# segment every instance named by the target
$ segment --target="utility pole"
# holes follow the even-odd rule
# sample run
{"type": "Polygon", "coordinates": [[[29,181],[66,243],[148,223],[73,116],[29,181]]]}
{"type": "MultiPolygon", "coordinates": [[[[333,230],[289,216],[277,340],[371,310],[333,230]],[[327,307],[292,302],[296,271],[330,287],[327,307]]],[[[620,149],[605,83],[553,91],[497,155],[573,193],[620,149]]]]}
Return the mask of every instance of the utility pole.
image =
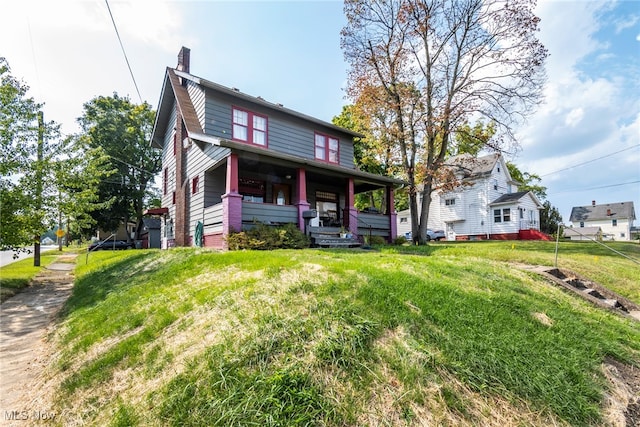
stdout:
{"type": "MultiPolygon", "coordinates": [[[[58,229],[57,235],[58,237],[58,249],[61,253],[62,251],[62,236],[63,238],[64,234],[62,231],[62,211],[60,206],[59,208],[58,229]]],[[[58,192],[58,201],[60,202],[61,198],[60,189],[58,192]]]]}
{"type": "MultiPolygon", "coordinates": [[[[37,158],[35,176],[35,209],[36,215],[39,215],[42,209],[43,176],[43,163],[44,141],[44,127],[43,112],[39,111],[37,115],[38,119],[38,129],[37,152],[37,158]]],[[[36,234],[34,237],[34,266],[39,267],[41,264],[41,258],[40,235],[36,234]]]]}

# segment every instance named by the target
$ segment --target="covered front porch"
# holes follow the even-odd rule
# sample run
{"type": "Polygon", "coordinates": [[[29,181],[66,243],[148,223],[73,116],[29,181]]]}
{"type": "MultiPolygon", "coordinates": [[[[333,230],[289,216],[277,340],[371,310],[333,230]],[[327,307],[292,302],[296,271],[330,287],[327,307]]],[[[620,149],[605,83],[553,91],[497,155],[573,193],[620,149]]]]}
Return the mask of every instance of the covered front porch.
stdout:
{"type": "Polygon", "coordinates": [[[310,161],[300,162],[251,151],[231,151],[228,157],[206,172],[203,186],[205,193],[201,219],[191,217],[192,235],[198,220],[203,223],[203,245],[211,247],[224,247],[225,236],[235,231],[246,230],[260,223],[276,226],[292,223],[305,233],[334,234],[338,231],[350,234],[353,239],[364,242],[366,236],[379,236],[390,242],[396,237],[396,221],[394,208],[394,185],[399,185],[401,181],[374,175],[347,168],[310,161]],[[371,207],[361,210],[356,209],[354,202],[357,194],[374,190],[384,191],[386,204],[383,209],[371,207]],[[309,211],[314,211],[315,215],[309,219],[309,211]]]}

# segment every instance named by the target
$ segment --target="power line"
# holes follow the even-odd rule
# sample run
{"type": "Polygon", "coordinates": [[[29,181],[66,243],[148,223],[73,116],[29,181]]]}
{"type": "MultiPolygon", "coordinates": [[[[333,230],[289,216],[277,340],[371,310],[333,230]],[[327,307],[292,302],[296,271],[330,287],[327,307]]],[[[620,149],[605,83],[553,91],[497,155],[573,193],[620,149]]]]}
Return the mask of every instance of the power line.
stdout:
{"type": "Polygon", "coordinates": [[[111,155],[107,155],[114,160],[126,165],[127,166],[131,168],[150,175],[155,175],[156,173],[143,169],[142,168],[126,162],[115,157],[111,155]]]}
{"type": "Polygon", "coordinates": [[[133,73],[126,53],[120,36],[117,27],[112,13],[109,5],[108,0],[104,0],[108,9],[113,25],[125,59],[128,68],[136,90],[139,97],[141,103],[144,103],[141,96],[133,73]]]}
{"type": "Polygon", "coordinates": [[[540,177],[544,177],[550,175],[560,172],[568,170],[603,159],[625,151],[635,148],[640,147],[640,144],[636,144],[636,145],[629,147],[623,149],[591,160],[561,169],[548,173],[541,175],[540,176],[540,177]]]}
{"type": "Polygon", "coordinates": [[[633,181],[624,183],[620,183],[602,186],[586,188],[563,190],[550,193],[551,194],[559,194],[571,192],[585,191],[592,190],[608,188],[616,187],[640,183],[640,180],[635,180],[637,181],[633,181]]]}

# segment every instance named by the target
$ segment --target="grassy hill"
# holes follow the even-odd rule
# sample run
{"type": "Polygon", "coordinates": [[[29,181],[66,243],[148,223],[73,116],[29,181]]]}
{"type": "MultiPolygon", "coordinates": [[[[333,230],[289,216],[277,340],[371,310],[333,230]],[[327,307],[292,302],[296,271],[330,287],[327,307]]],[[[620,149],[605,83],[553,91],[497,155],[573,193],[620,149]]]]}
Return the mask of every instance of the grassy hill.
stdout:
{"type": "MultiPolygon", "coordinates": [[[[54,407],[62,424],[114,425],[273,426],[308,425],[348,426],[377,425],[601,425],[613,422],[608,397],[615,394],[605,368],[609,364],[640,368],[640,324],[593,306],[553,286],[535,274],[514,268],[513,263],[553,265],[555,244],[544,242],[492,242],[469,244],[437,244],[421,247],[388,247],[370,251],[318,250],[219,253],[196,249],[102,252],[79,258],[76,285],[52,337],[58,351],[47,375],[55,388],[54,407]]],[[[634,301],[640,303],[640,266],[592,244],[562,243],[559,264],[591,278],[634,301]]],[[[631,244],[616,248],[640,259],[639,246],[631,244]]]]}

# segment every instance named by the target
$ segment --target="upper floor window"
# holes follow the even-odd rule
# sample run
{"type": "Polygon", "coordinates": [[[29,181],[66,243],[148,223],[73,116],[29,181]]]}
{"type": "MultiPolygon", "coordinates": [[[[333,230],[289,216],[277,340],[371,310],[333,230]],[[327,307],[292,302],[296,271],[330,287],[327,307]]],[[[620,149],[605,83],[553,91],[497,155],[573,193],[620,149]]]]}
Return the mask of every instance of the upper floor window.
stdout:
{"type": "Polygon", "coordinates": [[[331,163],[339,163],[339,139],[323,134],[317,133],[315,135],[315,159],[325,161],[331,163]]]}
{"type": "Polygon", "coordinates": [[[455,205],[455,198],[451,198],[449,199],[445,199],[445,205],[447,206],[451,206],[455,205]]]}
{"type": "Polygon", "coordinates": [[[265,147],[267,146],[267,117],[248,111],[233,107],[233,135],[233,139],[265,147]]]}
{"type": "Polygon", "coordinates": [[[617,226],[617,219],[612,219],[612,226],[615,226],[613,227],[617,226]]]}
{"type": "Polygon", "coordinates": [[[400,219],[400,223],[406,223],[408,222],[408,218],[406,217],[401,217],[400,219]]]}

